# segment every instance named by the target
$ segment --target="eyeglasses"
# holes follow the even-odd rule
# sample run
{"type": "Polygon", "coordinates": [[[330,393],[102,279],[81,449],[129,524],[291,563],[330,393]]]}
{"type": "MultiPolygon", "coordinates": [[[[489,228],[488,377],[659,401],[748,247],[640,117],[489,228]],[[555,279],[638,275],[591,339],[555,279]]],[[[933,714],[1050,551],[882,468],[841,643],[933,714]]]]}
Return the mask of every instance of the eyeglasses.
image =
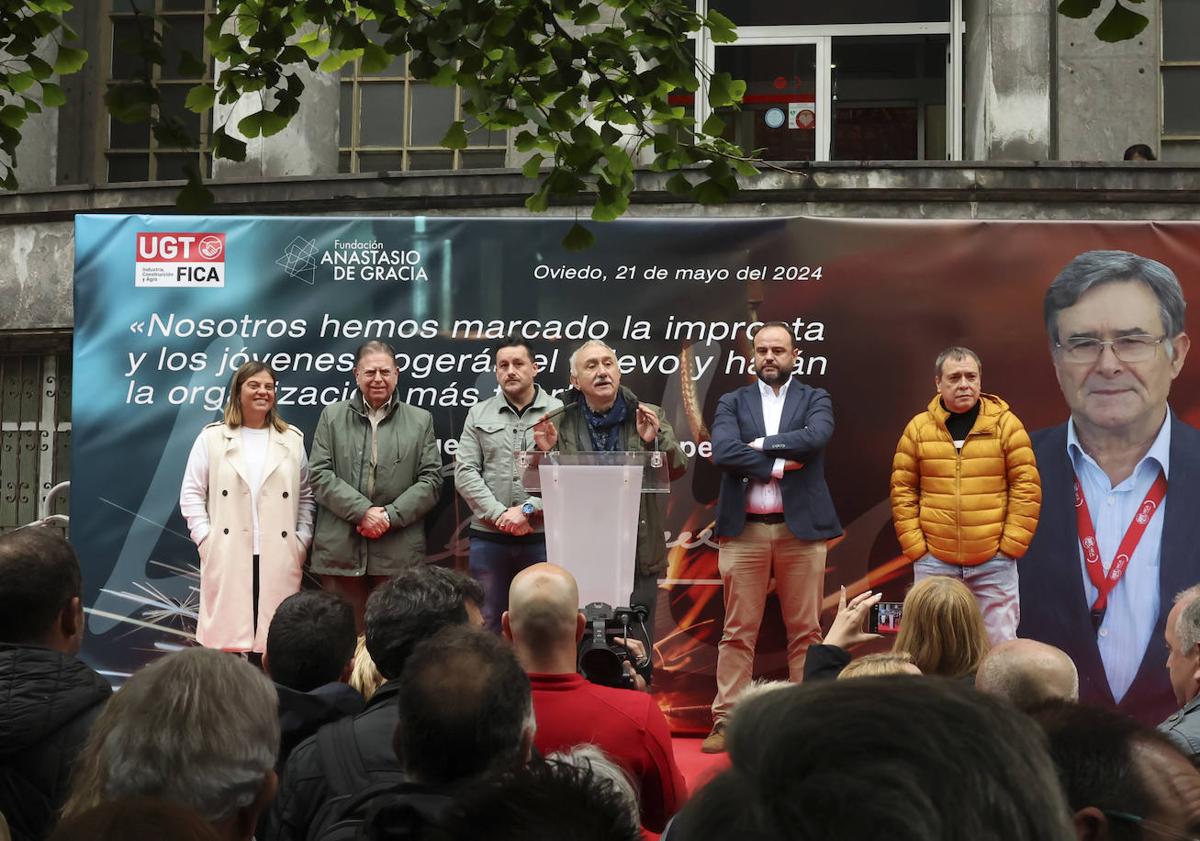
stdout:
{"type": "Polygon", "coordinates": [[[395,374],[395,368],[385,368],[381,369],[369,369],[360,371],[358,375],[369,381],[373,380],[378,377],[387,380],[395,374]]]}
{"type": "Polygon", "coordinates": [[[1118,360],[1128,363],[1146,362],[1154,357],[1158,347],[1167,337],[1165,336],[1155,337],[1143,334],[1136,334],[1109,340],[1081,337],[1068,339],[1066,343],[1055,343],[1056,349],[1060,351],[1063,359],[1068,362],[1083,364],[1095,363],[1101,356],[1105,347],[1110,347],[1118,360]]]}
{"type": "Polygon", "coordinates": [[[1153,837],[1178,841],[1200,841],[1195,834],[1179,830],[1162,823],[1129,813],[1119,811],[1103,810],[1103,814],[1110,819],[1116,819],[1135,824],[1153,837]]]}

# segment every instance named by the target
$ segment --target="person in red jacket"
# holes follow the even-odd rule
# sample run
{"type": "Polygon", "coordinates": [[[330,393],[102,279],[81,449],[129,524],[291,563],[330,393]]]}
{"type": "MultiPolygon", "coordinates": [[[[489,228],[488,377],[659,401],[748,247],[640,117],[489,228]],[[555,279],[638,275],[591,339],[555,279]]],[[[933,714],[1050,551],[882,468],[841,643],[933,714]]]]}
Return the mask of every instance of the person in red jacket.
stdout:
{"type": "Polygon", "coordinates": [[[535,746],[543,755],[586,743],[597,745],[629,773],[640,791],[641,821],[646,828],[659,833],[686,798],[686,785],[674,758],[668,723],[652,697],[645,692],[594,685],[577,673],[577,647],[585,629],[576,581],[567,570],[545,562],[528,567],[514,578],[509,594],[509,610],[502,615],[503,636],[511,640],[518,658],[530,678],[536,723],[535,746]]]}

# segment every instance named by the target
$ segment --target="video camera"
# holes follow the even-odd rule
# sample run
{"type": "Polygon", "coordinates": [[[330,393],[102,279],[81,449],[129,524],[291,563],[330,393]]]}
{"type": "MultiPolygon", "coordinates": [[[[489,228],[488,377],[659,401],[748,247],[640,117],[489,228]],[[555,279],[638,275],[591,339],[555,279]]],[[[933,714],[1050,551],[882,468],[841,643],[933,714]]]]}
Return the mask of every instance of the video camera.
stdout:
{"type": "MultiPolygon", "coordinates": [[[[605,602],[593,602],[582,608],[587,628],[578,648],[578,667],[581,674],[592,683],[619,688],[634,688],[633,676],[625,671],[624,663],[628,662],[649,682],[651,667],[649,656],[640,664],[627,646],[616,642],[614,638],[630,639],[630,628],[635,622],[643,628],[649,612],[641,605],[615,608],[605,602]]],[[[642,639],[649,655],[650,645],[649,640],[642,639]]]]}

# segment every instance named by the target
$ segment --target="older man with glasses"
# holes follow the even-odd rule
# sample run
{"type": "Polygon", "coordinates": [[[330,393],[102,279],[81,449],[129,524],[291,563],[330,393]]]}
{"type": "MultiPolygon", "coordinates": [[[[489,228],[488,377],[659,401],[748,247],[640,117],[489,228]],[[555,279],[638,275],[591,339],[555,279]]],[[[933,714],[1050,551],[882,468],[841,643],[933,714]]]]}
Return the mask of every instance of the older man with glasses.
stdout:
{"type": "Polygon", "coordinates": [[[1200,432],[1179,419],[1168,406],[1169,386],[1182,370],[1191,343],[1184,329],[1185,301],[1176,275],[1164,264],[1124,251],[1089,251],[1074,258],[1054,280],[1045,296],[1044,313],[1056,375],[1072,416],[1067,423],[1031,436],[1044,488],[1040,527],[1020,566],[1022,621],[1018,634],[1057,646],[1071,656],[1080,671],[1080,702],[1116,707],[1151,725],[1175,710],[1175,699],[1164,663],[1167,657],[1162,635],[1173,595],[1200,579],[1200,432]]]}
{"type": "Polygon", "coordinates": [[[351,398],[331,404],[322,411],[313,440],[310,461],[311,484],[319,505],[311,567],[320,576],[323,588],[344,596],[353,608],[358,633],[362,634],[365,605],[370,591],[394,575],[426,561],[424,517],[438,501],[442,485],[441,462],[430,412],[395,398],[398,375],[394,348],[380,341],[370,341],[357,348],[354,374],[359,391],[351,398]]]}

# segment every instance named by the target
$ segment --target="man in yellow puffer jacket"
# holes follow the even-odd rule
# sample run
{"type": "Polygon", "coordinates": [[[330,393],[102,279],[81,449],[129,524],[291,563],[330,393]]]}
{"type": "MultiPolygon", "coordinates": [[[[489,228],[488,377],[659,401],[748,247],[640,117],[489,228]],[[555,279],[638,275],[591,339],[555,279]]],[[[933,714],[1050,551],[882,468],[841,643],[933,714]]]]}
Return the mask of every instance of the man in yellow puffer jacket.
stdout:
{"type": "Polygon", "coordinates": [[[1030,440],[1020,420],[999,397],[981,393],[981,363],[976,353],[965,347],[952,347],[940,352],[935,363],[937,395],[906,427],[897,445],[891,479],[891,506],[896,533],[903,553],[913,561],[915,581],[935,574],[960,578],[977,597],[992,644],[1015,637],[1020,614],[1016,560],[1026,553],[1036,528],[1041,504],[1040,481],[1030,440]]]}

